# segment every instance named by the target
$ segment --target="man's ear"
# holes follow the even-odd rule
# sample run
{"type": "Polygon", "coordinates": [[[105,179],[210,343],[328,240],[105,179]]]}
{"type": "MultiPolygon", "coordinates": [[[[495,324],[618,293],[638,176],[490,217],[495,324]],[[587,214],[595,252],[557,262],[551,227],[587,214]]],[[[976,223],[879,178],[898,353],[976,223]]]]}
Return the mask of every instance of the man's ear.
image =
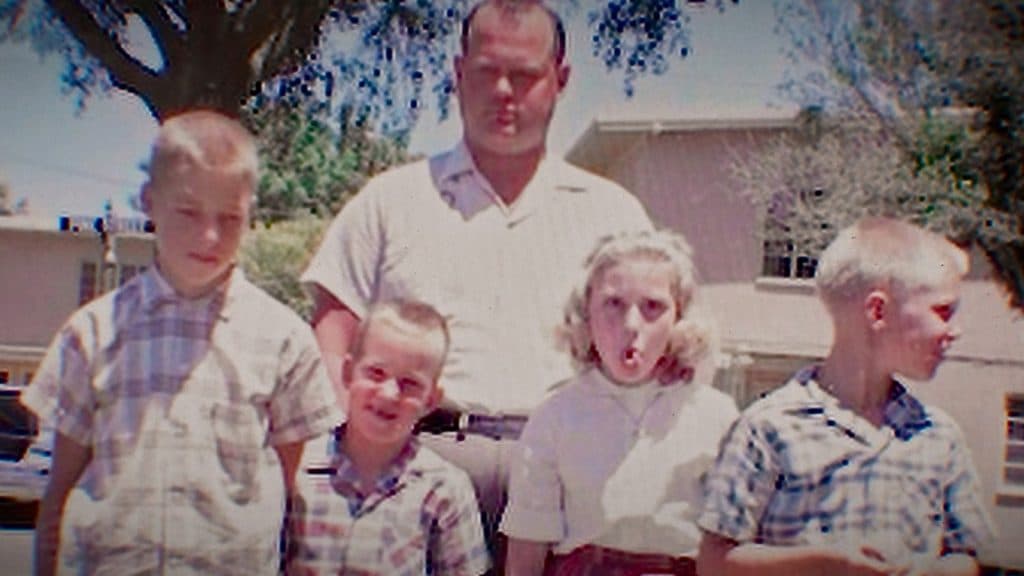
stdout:
{"type": "Polygon", "coordinates": [[[463,73],[464,59],[461,54],[456,54],[453,59],[453,66],[456,83],[456,90],[461,83],[463,73]]]}
{"type": "Polygon", "coordinates": [[[145,214],[150,215],[152,206],[152,184],[147,180],[143,185],[140,192],[140,203],[142,210],[145,214]]]}
{"type": "Polygon", "coordinates": [[[566,63],[559,64],[556,72],[557,76],[558,88],[560,95],[567,85],[570,75],[571,69],[570,65],[566,63]]]}
{"type": "Polygon", "coordinates": [[[864,298],[864,313],[870,328],[879,328],[885,325],[889,314],[891,303],[891,298],[884,290],[874,289],[864,298]]]}

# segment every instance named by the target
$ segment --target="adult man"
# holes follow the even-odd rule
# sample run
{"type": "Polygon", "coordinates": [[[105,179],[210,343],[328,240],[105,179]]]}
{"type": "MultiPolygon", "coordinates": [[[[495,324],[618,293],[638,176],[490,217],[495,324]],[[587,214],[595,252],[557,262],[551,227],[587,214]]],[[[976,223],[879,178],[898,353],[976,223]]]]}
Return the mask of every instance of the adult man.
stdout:
{"type": "Polygon", "coordinates": [[[538,1],[485,0],[472,9],[463,25],[461,54],[454,59],[458,100],[464,129],[462,142],[447,153],[384,173],[371,181],[339,214],[302,279],[316,295],[314,326],[329,368],[334,373],[368,304],[378,298],[410,297],[427,302],[446,315],[451,333],[451,347],[441,380],[447,399],[443,405],[448,422],[488,420],[499,440],[473,435],[423,435],[426,444],[470,473],[478,492],[487,527],[493,529],[503,504],[507,450],[526,417],[552,384],[573,374],[568,355],[554,348],[554,330],[561,320],[563,306],[586,255],[600,237],[620,231],[651,228],[640,202],[616,185],[546,155],[546,135],[555,105],[568,79],[564,30],[557,16],[538,1]]]}

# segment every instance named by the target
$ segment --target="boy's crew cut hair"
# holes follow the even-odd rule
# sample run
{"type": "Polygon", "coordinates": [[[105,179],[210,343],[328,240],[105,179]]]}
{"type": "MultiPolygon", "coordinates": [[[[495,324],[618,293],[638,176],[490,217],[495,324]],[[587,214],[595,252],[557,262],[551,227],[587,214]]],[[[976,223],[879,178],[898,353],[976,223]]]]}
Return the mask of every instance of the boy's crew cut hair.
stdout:
{"type": "Polygon", "coordinates": [[[191,110],[171,117],[162,123],[152,147],[148,168],[150,180],[170,175],[185,166],[205,170],[239,175],[248,178],[254,186],[257,181],[259,170],[258,148],[254,136],[238,121],[213,110],[191,110]]]}
{"type": "Polygon", "coordinates": [[[373,303],[361,323],[350,348],[350,357],[357,360],[362,355],[365,342],[366,333],[372,324],[378,322],[386,322],[398,326],[411,326],[426,332],[437,332],[441,334],[443,344],[442,349],[441,360],[446,356],[450,343],[450,335],[445,317],[432,306],[428,304],[417,300],[396,298],[373,303]]]}
{"type": "Polygon", "coordinates": [[[840,232],[821,255],[816,276],[816,283],[819,294],[825,304],[830,307],[845,302],[855,302],[875,289],[912,291],[937,286],[951,278],[961,279],[968,273],[969,261],[966,252],[942,236],[901,220],[884,217],[865,217],[840,232]]]}

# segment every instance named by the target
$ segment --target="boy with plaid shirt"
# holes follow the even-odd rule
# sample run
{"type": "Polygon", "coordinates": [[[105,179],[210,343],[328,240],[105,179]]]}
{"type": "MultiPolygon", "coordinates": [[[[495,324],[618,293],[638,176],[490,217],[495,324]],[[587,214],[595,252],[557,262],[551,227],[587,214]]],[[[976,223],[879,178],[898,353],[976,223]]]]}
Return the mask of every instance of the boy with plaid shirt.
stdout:
{"type": "Polygon", "coordinates": [[[56,428],[51,476],[40,505],[35,542],[36,574],[52,574],[60,563],[61,572],[87,574],[276,574],[287,486],[291,486],[305,440],[330,429],[340,416],[312,332],[298,316],[247,281],[235,265],[236,250],[247,227],[258,167],[255,139],[237,122],[211,111],[188,111],[162,124],[154,145],[141,200],[156,229],[156,265],[118,289],[82,307],[62,328],[21,401],[56,428]]]}
{"type": "Polygon", "coordinates": [[[831,351],[821,364],[801,370],[787,384],[746,409],[723,442],[717,461],[707,478],[705,508],[698,522],[705,532],[697,565],[701,574],[963,574],[977,574],[976,551],[990,537],[990,527],[980,495],[979,481],[962,434],[952,418],[917,399],[895,375],[922,381],[932,378],[959,331],[952,320],[959,301],[959,284],[967,269],[967,255],[947,240],[909,224],[885,218],[867,218],[842,231],[822,255],[817,280],[820,295],[835,324],[831,351]]]}
{"type": "Polygon", "coordinates": [[[437,382],[450,343],[445,319],[431,306],[410,300],[392,300],[371,306],[343,363],[341,398],[345,398],[348,420],[323,442],[311,442],[299,476],[291,511],[287,574],[301,576],[336,574],[394,576],[420,576],[425,575],[476,576],[485,572],[490,565],[474,490],[467,474],[419,443],[412,430],[418,420],[438,405],[443,393],[437,382]]]}

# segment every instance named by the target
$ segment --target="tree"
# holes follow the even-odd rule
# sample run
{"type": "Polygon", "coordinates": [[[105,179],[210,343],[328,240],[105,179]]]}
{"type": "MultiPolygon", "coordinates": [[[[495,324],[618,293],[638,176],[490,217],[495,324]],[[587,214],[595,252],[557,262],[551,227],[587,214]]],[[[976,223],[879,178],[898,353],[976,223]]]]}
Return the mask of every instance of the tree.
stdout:
{"type": "Polygon", "coordinates": [[[327,220],[308,216],[288,221],[280,222],[268,227],[258,226],[249,232],[244,240],[239,253],[239,264],[252,282],[295,311],[306,320],[310,319],[313,304],[300,285],[299,278],[319,242],[327,224],[327,220]]]}
{"type": "MultiPolygon", "coordinates": [[[[930,201],[924,205],[895,203],[903,214],[984,249],[1015,307],[1024,309],[1024,138],[1024,1],[988,0],[966,3],[953,0],[776,0],[781,32],[790,38],[793,59],[816,64],[810,71],[790,78],[784,88],[799,105],[821,107],[833,116],[870,117],[874,129],[884,136],[889,156],[900,160],[905,178],[899,193],[908,193],[908,185],[930,201]],[[980,217],[949,220],[948,210],[921,211],[932,205],[949,207],[965,202],[961,215],[976,211],[980,217]]],[[[846,160],[857,164],[863,159],[847,152],[846,160]]]]}
{"type": "MultiPolygon", "coordinates": [[[[94,93],[117,88],[139,97],[158,120],[190,106],[207,106],[237,115],[252,95],[331,109],[337,102],[358,105],[372,118],[382,117],[385,131],[407,131],[424,107],[424,88],[429,86],[443,117],[453,88],[447,61],[459,35],[460,21],[468,8],[469,0],[219,0],[0,0],[0,40],[28,41],[41,53],[58,52],[66,61],[63,82],[67,91],[76,95],[80,106],[94,93]],[[160,63],[151,67],[127,41],[132,23],[148,31],[160,63]]],[[[637,74],[664,72],[673,56],[685,57],[689,50],[687,2],[671,0],[588,0],[593,51],[610,69],[622,71],[628,93],[637,74]]],[[[714,0],[716,7],[723,10],[726,0],[714,0]]],[[[579,0],[565,3],[575,7],[579,0]]]]}
{"type": "Polygon", "coordinates": [[[917,155],[909,155],[906,146],[872,113],[847,111],[842,117],[827,117],[812,108],[801,113],[796,128],[766,144],[756,155],[735,158],[731,170],[750,199],[758,206],[765,218],[764,235],[767,266],[777,266],[775,258],[789,258],[783,261],[798,269],[769,271],[801,277],[812,277],[817,257],[839,230],[868,215],[901,217],[949,236],[964,245],[984,235],[1012,236],[1012,225],[1001,212],[985,205],[985,193],[958,155],[971,135],[954,120],[938,118],[922,124],[911,148],[917,155]]]}
{"type": "Polygon", "coordinates": [[[344,110],[338,123],[342,128],[339,134],[322,115],[305,112],[280,103],[247,112],[245,120],[259,137],[262,176],[257,189],[257,199],[253,220],[268,225],[279,221],[309,215],[323,218],[331,216],[375,174],[391,166],[408,160],[402,140],[375,136],[350,107],[344,110]]]}

